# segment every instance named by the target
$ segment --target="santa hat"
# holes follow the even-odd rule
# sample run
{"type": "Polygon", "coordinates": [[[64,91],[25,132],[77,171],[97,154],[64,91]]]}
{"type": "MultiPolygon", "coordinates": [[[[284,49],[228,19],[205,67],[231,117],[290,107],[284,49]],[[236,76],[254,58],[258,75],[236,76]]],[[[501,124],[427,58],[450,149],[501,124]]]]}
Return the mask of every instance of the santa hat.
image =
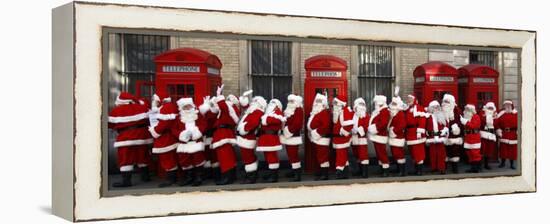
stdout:
{"type": "Polygon", "coordinates": [[[434,100],[430,102],[428,106],[428,108],[432,108],[440,106],[439,102],[436,100],[434,100]]]}
{"type": "Polygon", "coordinates": [[[509,100],[505,100],[503,103],[503,105],[504,105],[508,104],[512,106],[513,109],[514,107],[514,105],[513,101],[509,100]]]}
{"type": "Polygon", "coordinates": [[[296,103],[297,107],[302,107],[303,105],[303,98],[300,96],[294,94],[290,94],[287,98],[288,101],[292,100],[296,103]]]}
{"type": "Polygon", "coordinates": [[[167,93],[163,91],[157,91],[153,96],[153,100],[159,102],[171,102],[171,99],[167,93]]]}
{"type": "Polygon", "coordinates": [[[328,103],[327,96],[319,93],[317,93],[314,99],[314,102],[318,100],[321,100],[323,105],[326,106],[328,106],[328,103]]]}
{"type": "Polygon", "coordinates": [[[344,97],[344,96],[339,95],[335,97],[334,96],[333,102],[334,102],[339,106],[346,106],[347,102],[347,101],[344,97]]]}
{"type": "Polygon", "coordinates": [[[375,95],[373,99],[373,103],[374,103],[378,105],[382,105],[387,103],[387,97],[383,95],[375,95]]]}
{"type": "Polygon", "coordinates": [[[354,108],[358,106],[360,105],[358,104],[362,104],[366,106],[366,103],[364,99],[360,97],[354,100],[354,108]]]}
{"type": "Polygon", "coordinates": [[[135,102],[136,102],[136,98],[131,94],[127,92],[121,92],[117,97],[116,102],[115,100],[115,105],[124,105],[129,104],[135,102]]]}
{"type": "Polygon", "coordinates": [[[472,104],[468,104],[465,106],[465,110],[470,110],[471,112],[475,114],[476,112],[476,107],[472,104]]]}
{"type": "Polygon", "coordinates": [[[237,97],[234,95],[230,94],[227,96],[227,100],[234,104],[234,105],[239,106],[239,101],[237,97]]]}
{"type": "Polygon", "coordinates": [[[177,101],[178,108],[181,110],[184,106],[188,105],[192,105],[193,107],[195,106],[193,102],[193,99],[191,98],[182,98],[177,101]]]}
{"type": "Polygon", "coordinates": [[[496,108],[496,107],[494,103],[492,102],[487,102],[483,107],[484,111],[485,110],[490,107],[494,108],[492,109],[495,110],[496,108]]]}
{"type": "Polygon", "coordinates": [[[269,104],[274,103],[281,111],[283,107],[282,108],[282,104],[278,99],[274,98],[272,99],[271,99],[269,103],[271,103],[269,104]]]}
{"type": "Polygon", "coordinates": [[[266,100],[261,96],[256,96],[252,99],[252,103],[253,102],[257,103],[260,108],[260,109],[264,110],[266,108],[267,104],[266,100]]]}
{"type": "Polygon", "coordinates": [[[453,95],[449,94],[444,94],[442,101],[448,101],[453,104],[457,103],[456,102],[455,97],[453,95]]]}

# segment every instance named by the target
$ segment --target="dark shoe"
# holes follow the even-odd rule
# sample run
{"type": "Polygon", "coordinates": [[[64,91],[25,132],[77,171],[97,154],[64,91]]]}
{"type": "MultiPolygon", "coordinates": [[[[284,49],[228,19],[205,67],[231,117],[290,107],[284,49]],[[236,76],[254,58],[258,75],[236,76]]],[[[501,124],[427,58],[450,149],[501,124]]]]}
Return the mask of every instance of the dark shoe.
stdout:
{"type": "Polygon", "coordinates": [[[234,182],[235,178],[235,168],[232,169],[224,173],[221,173],[221,177],[219,181],[216,182],[216,185],[224,185],[231,184],[234,182]]]}
{"type": "Polygon", "coordinates": [[[398,168],[399,170],[400,176],[405,176],[407,175],[406,168],[405,164],[398,164],[398,168]]]}
{"type": "Polygon", "coordinates": [[[183,176],[183,178],[179,181],[178,185],[181,186],[186,186],[192,184],[194,180],[194,178],[192,174],[192,170],[185,170],[183,176]]]}
{"type": "Polygon", "coordinates": [[[363,164],[359,167],[361,167],[361,177],[364,178],[368,178],[368,164],[363,164]]]}
{"type": "Polygon", "coordinates": [[[510,160],[510,168],[515,170],[516,168],[514,162],[514,160],[510,160]]]}
{"type": "Polygon", "coordinates": [[[328,167],[323,167],[321,168],[320,168],[319,172],[315,179],[315,180],[319,181],[317,180],[327,180],[329,179],[328,174],[328,167]]]}
{"type": "Polygon", "coordinates": [[[442,170],[438,173],[441,175],[445,175],[446,174],[446,170],[442,170]]]}
{"type": "Polygon", "coordinates": [[[484,162],[484,166],[483,168],[487,170],[491,170],[492,169],[489,165],[489,159],[488,157],[484,157],[484,161],[482,162],[484,162]]]}
{"type": "Polygon", "coordinates": [[[140,169],[141,181],[146,182],[150,182],[151,180],[150,176],[149,169],[148,167],[143,167],[140,169]]]}
{"type": "Polygon", "coordinates": [[[131,179],[132,175],[131,172],[121,172],[122,181],[121,182],[113,183],[113,185],[112,186],[116,188],[128,187],[132,186],[131,179]]]}
{"type": "Polygon", "coordinates": [[[301,168],[296,168],[298,169],[293,169],[293,174],[294,172],[293,178],[289,181],[293,182],[297,182],[301,181],[301,168]]]}
{"type": "Polygon", "coordinates": [[[459,173],[458,166],[458,162],[451,162],[452,171],[454,174],[458,174],[459,173]]]}
{"type": "Polygon", "coordinates": [[[505,159],[501,159],[500,165],[497,167],[502,168],[506,167],[505,166],[505,162],[506,160],[505,159]]]}
{"type": "Polygon", "coordinates": [[[389,168],[382,168],[382,172],[381,177],[389,177],[389,168]]]}
{"type": "Polygon", "coordinates": [[[336,179],[347,179],[347,175],[346,175],[344,170],[341,170],[337,169],[336,172],[336,179]]]}
{"type": "Polygon", "coordinates": [[[292,169],[291,170],[285,173],[285,177],[288,178],[294,178],[295,176],[295,171],[296,170],[292,169]]]}
{"type": "Polygon", "coordinates": [[[175,171],[170,171],[166,172],[166,181],[158,185],[159,188],[162,188],[170,186],[176,183],[177,179],[177,170],[173,170],[175,171]]]}
{"type": "Polygon", "coordinates": [[[209,179],[214,177],[213,172],[214,172],[212,168],[208,167],[210,168],[204,168],[203,166],[203,170],[202,179],[204,180],[209,179]]]}
{"type": "Polygon", "coordinates": [[[359,163],[357,167],[357,169],[353,170],[352,175],[353,176],[361,176],[363,172],[363,165],[359,163]]]}
{"type": "Polygon", "coordinates": [[[423,174],[423,164],[416,164],[415,166],[415,170],[414,175],[418,176],[422,176],[423,174]]]}
{"type": "Polygon", "coordinates": [[[246,171],[244,180],[240,183],[245,184],[252,184],[256,183],[257,179],[257,171],[252,171],[254,172],[247,172],[246,171]]]}
{"type": "Polygon", "coordinates": [[[269,183],[273,183],[278,182],[278,169],[270,169],[268,172],[268,176],[265,180],[265,182],[269,183]]]}
{"type": "Polygon", "coordinates": [[[203,179],[203,175],[204,171],[203,167],[197,167],[193,169],[192,176],[194,180],[193,181],[192,186],[200,186],[202,183],[203,179]]]}
{"type": "Polygon", "coordinates": [[[471,164],[470,169],[469,169],[465,172],[470,173],[478,173],[481,171],[479,170],[481,165],[480,162],[474,162],[472,163],[471,164]]]}

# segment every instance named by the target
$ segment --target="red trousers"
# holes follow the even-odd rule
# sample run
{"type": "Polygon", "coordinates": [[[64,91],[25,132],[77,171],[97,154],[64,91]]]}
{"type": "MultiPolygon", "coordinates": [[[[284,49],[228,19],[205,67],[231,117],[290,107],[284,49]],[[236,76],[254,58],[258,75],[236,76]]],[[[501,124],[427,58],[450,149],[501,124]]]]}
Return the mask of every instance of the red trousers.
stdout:
{"type": "Polygon", "coordinates": [[[177,153],[179,166],[182,170],[186,170],[191,169],[197,167],[203,166],[205,162],[205,152],[203,151],[197,151],[199,152],[189,153],[177,153]]]}
{"type": "Polygon", "coordinates": [[[485,139],[481,139],[481,152],[483,156],[488,157],[492,157],[494,154],[496,147],[497,143],[494,141],[489,140],[485,139]]]}
{"type": "Polygon", "coordinates": [[[291,164],[292,169],[297,169],[301,168],[301,162],[299,156],[299,145],[285,145],[286,150],[288,159],[290,164],[291,164]]]}
{"type": "Polygon", "coordinates": [[[219,165],[216,154],[216,151],[209,146],[210,145],[205,145],[205,158],[206,162],[205,166],[206,168],[210,167],[214,168],[219,167],[219,165]]]}
{"type": "Polygon", "coordinates": [[[318,163],[320,167],[330,167],[329,158],[329,146],[314,144],[316,158],[318,163]]]}
{"type": "Polygon", "coordinates": [[[430,161],[430,166],[433,172],[434,171],[445,171],[446,169],[446,152],[445,145],[442,143],[432,143],[429,145],[430,161]]]}
{"type": "Polygon", "coordinates": [[[417,144],[408,146],[414,163],[417,164],[423,164],[423,163],[425,159],[425,144],[423,143],[419,143],[421,144],[417,144]]]}
{"type": "Polygon", "coordinates": [[[500,158],[502,159],[517,160],[517,153],[518,155],[517,148],[517,144],[512,144],[500,143],[500,158]]]}
{"type": "Polygon", "coordinates": [[[277,169],[279,168],[279,164],[278,151],[264,151],[264,157],[268,165],[268,168],[271,169],[277,169]]]}
{"type": "Polygon", "coordinates": [[[254,149],[240,147],[241,157],[241,159],[245,166],[245,171],[248,172],[252,172],[257,170],[257,157],[256,157],[254,149]]]}
{"type": "Polygon", "coordinates": [[[138,165],[140,167],[145,167],[149,164],[150,160],[149,147],[148,145],[138,145],[134,146],[118,147],[117,150],[117,158],[120,171],[122,172],[133,171],[134,165],[138,165]]]}
{"type": "Polygon", "coordinates": [[[224,173],[236,167],[236,156],[232,145],[228,143],[221,146],[215,149],[216,153],[217,161],[218,159],[219,163],[221,173],[224,173]]]}
{"type": "Polygon", "coordinates": [[[467,156],[470,163],[482,161],[481,160],[482,157],[481,154],[479,147],[478,149],[465,149],[466,153],[467,156]]]}
{"type": "Polygon", "coordinates": [[[343,148],[345,149],[335,149],[336,154],[335,159],[335,163],[336,169],[340,170],[344,170],[344,169],[348,164],[349,166],[348,159],[348,152],[347,148],[343,148]]]}
{"type": "Polygon", "coordinates": [[[354,155],[358,162],[364,165],[368,165],[369,163],[368,149],[368,145],[353,145],[352,148],[353,155],[354,155]]]}
{"type": "Polygon", "coordinates": [[[172,171],[177,169],[177,159],[176,150],[172,150],[170,151],[158,154],[157,153],[160,166],[164,171],[172,171]]]}
{"type": "Polygon", "coordinates": [[[392,146],[390,147],[393,158],[395,159],[398,164],[404,164],[406,162],[405,157],[404,149],[405,148],[396,146],[392,146]]]}
{"type": "Polygon", "coordinates": [[[386,144],[384,144],[373,142],[376,154],[380,164],[381,164],[383,169],[389,168],[389,160],[388,155],[386,149],[386,144]]]}

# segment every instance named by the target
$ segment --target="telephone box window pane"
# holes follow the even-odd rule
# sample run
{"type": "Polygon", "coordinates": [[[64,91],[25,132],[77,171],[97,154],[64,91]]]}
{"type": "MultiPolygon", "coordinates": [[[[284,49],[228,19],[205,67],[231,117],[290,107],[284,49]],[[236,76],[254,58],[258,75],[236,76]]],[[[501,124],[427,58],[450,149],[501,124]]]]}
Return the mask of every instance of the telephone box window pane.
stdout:
{"type": "Polygon", "coordinates": [[[194,85],[190,84],[188,86],[187,84],[186,93],[186,97],[193,97],[195,92],[194,89],[194,85]]]}
{"type": "MultiPolygon", "coordinates": [[[[442,100],[444,95],[446,94],[450,94],[450,92],[446,91],[434,91],[433,94],[433,100],[441,101],[442,100]]],[[[426,102],[426,104],[428,103],[430,102],[426,102]]]]}
{"type": "Polygon", "coordinates": [[[491,92],[478,92],[477,95],[477,106],[478,108],[482,108],[483,105],[488,102],[493,100],[493,93],[491,92]]]}

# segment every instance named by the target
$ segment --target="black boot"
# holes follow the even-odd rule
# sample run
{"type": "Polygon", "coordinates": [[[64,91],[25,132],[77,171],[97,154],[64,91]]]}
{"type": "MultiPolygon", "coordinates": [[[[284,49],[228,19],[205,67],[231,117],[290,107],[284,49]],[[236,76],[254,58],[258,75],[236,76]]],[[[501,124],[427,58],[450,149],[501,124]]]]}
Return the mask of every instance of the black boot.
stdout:
{"type": "Polygon", "coordinates": [[[458,162],[451,162],[451,165],[452,171],[454,174],[458,174],[459,173],[458,168],[458,162]]]}
{"type": "Polygon", "coordinates": [[[194,177],[190,168],[189,170],[182,171],[184,172],[183,177],[179,182],[178,185],[180,186],[184,186],[189,185],[194,182],[194,177]]]}
{"type": "Polygon", "coordinates": [[[173,170],[175,171],[167,171],[166,174],[166,181],[158,185],[159,188],[162,188],[170,186],[176,183],[177,179],[177,170],[173,170]]]}
{"type": "Polygon", "coordinates": [[[398,168],[399,170],[400,176],[405,176],[407,175],[406,166],[405,164],[398,164],[398,168]]]}
{"type": "Polygon", "coordinates": [[[204,180],[208,179],[213,178],[213,169],[211,167],[207,168],[203,167],[202,179],[204,180]]]}
{"type": "Polygon", "coordinates": [[[126,171],[128,172],[121,172],[122,182],[113,183],[113,185],[112,186],[116,188],[128,187],[132,186],[131,179],[132,176],[131,171],[126,171]]]}
{"type": "Polygon", "coordinates": [[[368,178],[368,164],[362,164],[360,165],[361,169],[361,177],[364,178],[368,178]]]}
{"type": "Polygon", "coordinates": [[[358,164],[357,169],[353,170],[352,175],[353,176],[361,176],[363,172],[363,165],[359,163],[358,164]]]}
{"type": "Polygon", "coordinates": [[[345,172],[345,167],[343,170],[337,169],[336,170],[336,179],[347,179],[347,176],[345,172]]]}
{"type": "Polygon", "coordinates": [[[234,182],[236,174],[235,173],[235,168],[232,169],[224,173],[221,173],[221,177],[219,181],[216,182],[216,185],[224,185],[231,184],[234,182]]]}
{"type": "Polygon", "coordinates": [[[423,174],[423,164],[416,164],[415,167],[415,175],[420,176],[424,175],[423,174]]]}
{"type": "Polygon", "coordinates": [[[192,175],[194,180],[192,184],[192,186],[200,186],[202,184],[203,178],[203,174],[204,170],[202,166],[201,167],[197,167],[192,170],[192,175]]]}
{"type": "Polygon", "coordinates": [[[329,179],[328,174],[328,167],[321,167],[318,174],[315,179],[316,181],[321,180],[327,180],[329,179]]]}
{"type": "Polygon", "coordinates": [[[381,178],[382,177],[389,177],[389,168],[382,168],[381,178]]]}
{"type": "Polygon", "coordinates": [[[297,182],[301,181],[301,168],[295,168],[297,169],[293,169],[293,173],[294,173],[293,179],[291,179],[291,182],[297,182]]]}
{"type": "Polygon", "coordinates": [[[146,182],[150,182],[151,180],[150,176],[149,169],[148,167],[143,167],[140,169],[141,181],[146,182]]]}
{"type": "Polygon", "coordinates": [[[252,184],[256,183],[257,179],[257,171],[253,171],[251,172],[247,172],[245,173],[245,177],[243,181],[240,183],[245,184],[252,184]]]}
{"type": "Polygon", "coordinates": [[[497,167],[502,168],[506,167],[505,166],[505,163],[506,159],[501,159],[500,165],[497,167]]]}
{"type": "Polygon", "coordinates": [[[491,170],[492,169],[489,165],[489,159],[488,157],[484,157],[484,161],[482,162],[484,162],[484,166],[483,168],[487,170],[491,170]]]}
{"type": "Polygon", "coordinates": [[[515,161],[514,160],[510,160],[510,168],[515,170],[516,168],[514,163],[515,161]]]}
{"type": "Polygon", "coordinates": [[[267,173],[263,177],[264,182],[269,183],[273,183],[278,182],[278,169],[268,169],[267,173]]]}
{"type": "Polygon", "coordinates": [[[469,170],[465,171],[468,173],[479,173],[480,171],[481,163],[479,162],[472,162],[469,170]]]}
{"type": "Polygon", "coordinates": [[[296,174],[295,172],[297,172],[293,169],[291,169],[291,170],[286,173],[285,172],[285,177],[288,178],[294,178],[296,174]]]}

